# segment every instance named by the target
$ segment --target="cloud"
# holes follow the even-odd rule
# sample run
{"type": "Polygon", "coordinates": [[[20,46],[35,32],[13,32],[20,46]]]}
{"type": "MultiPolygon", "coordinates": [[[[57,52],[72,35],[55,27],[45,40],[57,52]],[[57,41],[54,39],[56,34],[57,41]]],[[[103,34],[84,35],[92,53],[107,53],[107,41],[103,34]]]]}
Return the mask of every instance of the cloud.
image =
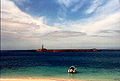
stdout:
{"type": "Polygon", "coordinates": [[[100,31],[100,33],[120,33],[120,30],[102,30],[104,31],[100,31]]]}
{"type": "Polygon", "coordinates": [[[58,38],[62,38],[73,37],[85,36],[86,34],[87,33],[73,31],[53,31],[55,32],[48,33],[43,36],[58,38]]]}
{"type": "Polygon", "coordinates": [[[88,14],[94,13],[92,14],[95,15],[105,17],[105,16],[118,11],[119,9],[120,11],[120,5],[118,4],[120,4],[119,0],[105,0],[107,1],[103,0],[94,0],[90,7],[87,9],[85,13],[88,14]]]}
{"type": "MultiPolygon", "coordinates": [[[[113,47],[120,47],[119,44],[120,46],[120,36],[119,38],[120,34],[119,32],[120,26],[120,13],[118,7],[120,6],[116,5],[116,6],[111,5],[111,1],[106,4],[103,4],[105,5],[99,7],[93,15],[87,18],[82,19],[75,21],[67,20],[66,22],[62,23],[56,23],[55,26],[58,26],[64,28],[66,30],[80,32],[85,32],[86,34],[86,35],[79,37],[74,38],[74,41],[71,40],[73,44],[77,46],[78,45],[82,45],[84,47],[97,47],[95,46],[100,47],[106,48],[113,47]],[[75,41],[76,43],[73,42],[75,41]],[[104,10],[105,9],[107,10],[104,10]]],[[[117,5],[117,2],[113,2],[116,3],[117,5]]]]}
{"type": "Polygon", "coordinates": [[[78,2],[80,0],[58,0],[58,3],[61,5],[63,5],[68,8],[69,7],[73,5],[73,4],[78,2]]]}
{"type": "Polygon", "coordinates": [[[50,32],[60,30],[59,28],[55,27],[51,27],[45,24],[44,23],[45,17],[35,18],[34,18],[27,14],[23,12],[17,7],[16,6],[12,1],[7,0],[3,0],[1,6],[2,4],[1,14],[2,14],[1,18],[2,22],[1,20],[2,37],[5,38],[9,37],[10,40],[12,36],[12,40],[15,37],[19,38],[24,37],[28,37],[34,34],[35,33],[39,34],[39,35],[50,32]]]}
{"type": "Polygon", "coordinates": [[[104,2],[104,0],[93,0],[90,7],[85,11],[87,12],[85,13],[90,14],[96,11],[99,6],[100,8],[100,4],[101,6],[104,2]]]}
{"type": "Polygon", "coordinates": [[[80,37],[81,38],[85,36],[87,36],[87,34],[83,32],[70,31],[66,31],[62,30],[60,31],[56,31],[48,33],[42,34],[44,35],[40,35],[36,33],[35,33],[32,35],[28,37],[23,37],[19,39],[22,40],[30,40],[41,41],[39,40],[50,41],[57,40],[58,41],[62,39],[66,39],[80,37]]]}
{"type": "Polygon", "coordinates": [[[107,37],[108,36],[113,36],[111,37],[116,36],[117,37],[119,33],[120,36],[119,32],[118,34],[112,32],[110,33],[97,33],[99,32],[109,30],[119,30],[120,26],[120,22],[119,24],[120,20],[120,14],[119,16],[120,12],[118,12],[113,14],[112,14],[103,19],[97,20],[96,22],[96,19],[90,19],[92,18],[88,19],[89,23],[88,21],[86,25],[86,23],[82,24],[76,23],[77,24],[72,24],[74,25],[70,28],[75,31],[79,31],[87,33],[87,35],[91,35],[89,36],[94,35],[103,36],[101,37],[105,36],[107,37]]]}
{"type": "Polygon", "coordinates": [[[61,7],[57,13],[59,21],[60,20],[61,21],[65,20],[65,19],[67,16],[67,11],[66,7],[62,6],[61,7]]]}
{"type": "Polygon", "coordinates": [[[70,7],[72,7],[74,8],[70,8],[72,9],[69,11],[76,12],[79,8],[80,10],[80,4],[82,6],[82,3],[79,3],[79,4],[77,3],[81,0],[57,0],[57,1],[60,6],[58,13],[58,19],[61,21],[67,20],[65,19],[67,18],[70,7]],[[75,5],[76,4],[78,5],[75,5]],[[75,6],[76,7],[74,7],[74,6],[75,6]]]}
{"type": "Polygon", "coordinates": [[[82,2],[81,0],[81,2],[74,6],[75,7],[71,9],[72,12],[76,12],[77,11],[84,5],[84,1],[82,2]]]}
{"type": "MultiPolygon", "coordinates": [[[[93,10],[94,14],[89,17],[81,19],[76,21],[72,21],[68,20],[66,22],[62,23],[58,24],[60,23],[55,23],[55,26],[60,26],[67,30],[69,30],[84,32],[88,34],[86,35],[92,36],[90,35],[95,35],[99,34],[99,35],[97,36],[100,36],[100,34],[100,33],[97,33],[104,30],[118,30],[120,27],[120,16],[119,1],[117,0],[111,0],[106,2],[106,3],[102,0],[94,0],[92,4],[97,5],[96,8],[97,6],[96,10],[93,10]]],[[[108,35],[108,36],[112,36],[116,35],[115,33],[110,35],[111,34],[106,33],[108,34],[102,34],[101,36],[108,35]]],[[[91,9],[91,8],[92,7],[88,8],[91,9]]]]}
{"type": "Polygon", "coordinates": [[[97,35],[102,36],[115,37],[117,37],[117,39],[120,35],[120,30],[118,28],[117,30],[113,29],[114,30],[110,29],[112,30],[102,30],[97,33],[99,34],[97,35]]]}

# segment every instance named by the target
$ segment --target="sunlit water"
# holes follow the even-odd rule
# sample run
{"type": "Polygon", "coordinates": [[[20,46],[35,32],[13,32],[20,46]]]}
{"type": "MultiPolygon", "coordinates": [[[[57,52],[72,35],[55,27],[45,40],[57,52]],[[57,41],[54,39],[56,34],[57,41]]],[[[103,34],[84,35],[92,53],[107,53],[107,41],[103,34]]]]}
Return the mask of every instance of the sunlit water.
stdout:
{"type": "Polygon", "coordinates": [[[1,63],[0,61],[1,69],[1,77],[33,77],[37,78],[41,77],[50,78],[57,78],[76,79],[84,79],[88,80],[97,79],[103,80],[102,79],[117,81],[120,81],[120,51],[110,51],[92,52],[71,52],[47,53],[43,53],[27,51],[2,51],[1,54],[1,63]],[[77,67],[77,73],[73,74],[71,74],[67,73],[67,69],[72,65],[73,65],[77,67]]]}

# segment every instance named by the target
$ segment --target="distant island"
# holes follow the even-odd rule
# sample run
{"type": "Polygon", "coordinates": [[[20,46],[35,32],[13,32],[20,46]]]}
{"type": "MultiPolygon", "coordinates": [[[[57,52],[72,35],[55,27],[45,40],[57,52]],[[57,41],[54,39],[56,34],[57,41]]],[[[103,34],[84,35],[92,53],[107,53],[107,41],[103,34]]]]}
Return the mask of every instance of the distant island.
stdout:
{"type": "Polygon", "coordinates": [[[102,50],[94,48],[92,49],[48,49],[44,48],[43,44],[41,49],[33,50],[36,52],[83,52],[94,51],[92,52],[102,51],[102,50]]]}

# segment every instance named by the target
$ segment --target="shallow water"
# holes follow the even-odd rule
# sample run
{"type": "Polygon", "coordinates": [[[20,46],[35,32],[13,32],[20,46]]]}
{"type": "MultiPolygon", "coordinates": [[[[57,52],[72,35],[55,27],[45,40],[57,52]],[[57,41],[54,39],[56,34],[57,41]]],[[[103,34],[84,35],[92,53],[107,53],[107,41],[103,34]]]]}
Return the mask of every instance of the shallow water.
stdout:
{"type": "Polygon", "coordinates": [[[116,81],[120,81],[120,51],[110,51],[92,52],[71,52],[47,53],[43,53],[27,51],[2,51],[1,54],[1,63],[0,61],[1,69],[1,77],[38,77],[53,78],[57,78],[76,79],[82,79],[91,80],[96,79],[101,80],[105,79],[109,81],[112,80],[116,81]],[[67,69],[72,65],[73,65],[77,67],[77,73],[75,74],[71,74],[67,73],[67,69]]]}

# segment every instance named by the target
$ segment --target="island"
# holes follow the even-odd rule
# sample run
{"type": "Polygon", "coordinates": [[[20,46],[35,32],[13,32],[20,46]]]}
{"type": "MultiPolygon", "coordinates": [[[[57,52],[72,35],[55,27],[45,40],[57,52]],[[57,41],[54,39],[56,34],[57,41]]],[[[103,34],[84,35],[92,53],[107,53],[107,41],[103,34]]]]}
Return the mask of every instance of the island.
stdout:
{"type": "Polygon", "coordinates": [[[44,48],[43,44],[42,47],[42,48],[35,50],[33,51],[38,52],[87,52],[92,51],[95,52],[100,51],[102,50],[94,48],[92,49],[48,49],[44,48]]]}

